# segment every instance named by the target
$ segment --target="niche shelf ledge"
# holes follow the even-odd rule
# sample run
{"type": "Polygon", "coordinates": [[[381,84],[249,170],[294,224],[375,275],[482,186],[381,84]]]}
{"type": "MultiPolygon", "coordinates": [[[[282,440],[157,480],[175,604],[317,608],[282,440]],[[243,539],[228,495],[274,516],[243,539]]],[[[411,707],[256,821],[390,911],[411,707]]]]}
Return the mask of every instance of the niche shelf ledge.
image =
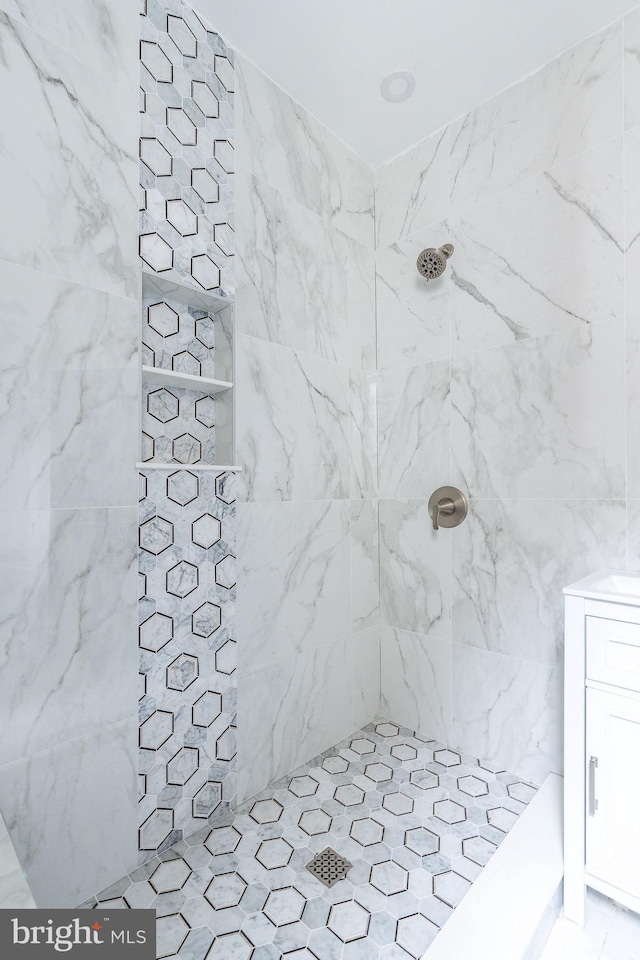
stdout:
{"type": "Polygon", "coordinates": [[[168,297],[186,305],[211,313],[219,312],[234,303],[234,298],[223,293],[219,294],[196,288],[192,285],[151,273],[145,269],[141,270],[142,278],[142,291],[145,296],[149,295],[161,298],[168,297]]]}
{"type": "Polygon", "coordinates": [[[179,463],[166,463],[138,462],[135,469],[142,470],[155,470],[175,472],[179,470],[200,471],[232,472],[237,473],[242,472],[242,467],[238,465],[222,465],[212,464],[190,463],[185,464],[179,463]]]}
{"type": "Polygon", "coordinates": [[[148,382],[190,389],[199,389],[209,393],[216,393],[231,389],[234,386],[232,382],[183,373],[176,371],[142,364],[142,375],[148,382]]]}

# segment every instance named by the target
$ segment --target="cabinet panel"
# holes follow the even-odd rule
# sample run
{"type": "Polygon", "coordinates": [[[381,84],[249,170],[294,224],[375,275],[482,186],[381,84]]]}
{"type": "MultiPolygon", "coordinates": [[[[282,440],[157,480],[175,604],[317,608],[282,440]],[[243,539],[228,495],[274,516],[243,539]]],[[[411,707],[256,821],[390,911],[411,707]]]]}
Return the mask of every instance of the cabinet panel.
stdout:
{"type": "Polygon", "coordinates": [[[586,620],[587,660],[587,678],[640,692],[640,624],[605,619],[588,616],[586,620]]]}
{"type": "Polygon", "coordinates": [[[587,782],[586,863],[588,872],[636,897],[640,897],[640,695],[608,693],[590,688],[587,692],[586,720],[587,728],[586,744],[587,782]],[[592,776],[594,787],[593,793],[597,806],[594,812],[589,809],[589,789],[592,776]],[[590,758],[597,760],[597,767],[590,765],[590,758]]]}

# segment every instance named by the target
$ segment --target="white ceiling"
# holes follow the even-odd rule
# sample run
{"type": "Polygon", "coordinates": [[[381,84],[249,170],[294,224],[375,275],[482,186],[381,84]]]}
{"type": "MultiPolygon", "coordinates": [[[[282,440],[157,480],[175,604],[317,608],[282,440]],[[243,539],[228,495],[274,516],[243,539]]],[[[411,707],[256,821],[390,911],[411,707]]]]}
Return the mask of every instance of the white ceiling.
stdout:
{"type": "Polygon", "coordinates": [[[314,0],[191,0],[210,24],[229,44],[244,54],[374,167],[388,161],[430,133],[504,89],[637,4],[638,0],[314,0]],[[397,104],[388,103],[380,96],[380,81],[396,69],[414,72],[417,86],[411,100],[397,104]]]}

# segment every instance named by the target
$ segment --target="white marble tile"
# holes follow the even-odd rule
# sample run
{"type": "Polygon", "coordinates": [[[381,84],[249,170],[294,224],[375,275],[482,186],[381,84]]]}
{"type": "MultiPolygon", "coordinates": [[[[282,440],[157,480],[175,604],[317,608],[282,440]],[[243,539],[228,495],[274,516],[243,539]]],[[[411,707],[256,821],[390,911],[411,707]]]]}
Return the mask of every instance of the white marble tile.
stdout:
{"type": "Polygon", "coordinates": [[[617,498],[625,496],[624,437],[624,325],[622,321],[603,322],[473,354],[453,361],[452,373],[452,482],[474,498],[499,497],[566,498],[617,498]]]}
{"type": "Polygon", "coordinates": [[[622,25],[620,21],[597,34],[579,43],[532,75],[493,98],[451,125],[451,199],[454,209],[460,209],[619,134],[622,128],[622,25]]]}
{"type": "Polygon", "coordinates": [[[624,47],[624,124],[626,131],[640,124],[640,9],[636,8],[625,17],[623,23],[624,47]]]}
{"type": "Polygon", "coordinates": [[[562,773],[562,726],[561,717],[562,689],[560,669],[453,643],[452,708],[453,714],[451,746],[495,764],[539,785],[549,771],[562,773]]]}
{"type": "Polygon", "coordinates": [[[640,189],[637,173],[640,162],[640,127],[636,127],[624,135],[625,184],[625,306],[627,314],[640,313],[640,189]]]}
{"type": "Polygon", "coordinates": [[[451,240],[447,223],[441,222],[409,239],[400,240],[377,252],[376,293],[378,325],[377,334],[377,356],[379,368],[414,365],[450,357],[451,311],[451,272],[449,268],[439,279],[427,281],[419,275],[416,266],[417,255],[426,247],[437,247],[451,240]]]}
{"type": "Polygon", "coordinates": [[[622,316],[624,309],[623,137],[619,137],[512,187],[452,218],[451,231],[455,252],[451,261],[453,350],[454,354],[535,336],[587,322],[622,316]]]}
{"type": "Polygon", "coordinates": [[[378,505],[376,501],[366,500],[352,500],[351,505],[351,595],[352,625],[354,630],[360,630],[379,622],[380,614],[379,555],[378,522],[378,505]]]}
{"type": "Polygon", "coordinates": [[[373,251],[375,243],[374,206],[375,202],[374,189],[374,170],[352,150],[346,147],[346,172],[345,203],[334,219],[334,224],[344,231],[347,235],[357,241],[368,249],[373,251]]]}
{"type": "Polygon", "coordinates": [[[98,292],[30,269],[0,261],[0,334],[4,345],[0,361],[0,435],[5,456],[0,473],[0,501],[4,508],[81,507],[129,505],[136,502],[136,480],[132,465],[137,458],[138,436],[138,308],[136,302],[98,292]]]}
{"type": "Polygon", "coordinates": [[[244,469],[238,480],[248,499],[259,500],[340,498],[349,496],[349,368],[244,335],[238,335],[236,341],[237,427],[237,459],[244,469]]]}
{"type": "Polygon", "coordinates": [[[624,501],[487,500],[471,502],[469,515],[452,537],[453,591],[453,635],[456,642],[550,665],[560,664],[563,650],[563,587],[598,568],[625,568],[626,514],[624,501]]]}
{"type": "Polygon", "coordinates": [[[25,876],[17,856],[12,842],[3,820],[0,815],[0,909],[30,909],[36,907],[25,876]]]}
{"type": "Polygon", "coordinates": [[[245,719],[239,726],[238,765],[238,799],[241,803],[274,781],[329,747],[352,732],[353,716],[350,684],[349,639],[325,644],[267,668],[239,678],[238,691],[239,714],[245,719]]]}
{"type": "Polygon", "coordinates": [[[402,238],[408,237],[429,225],[446,218],[449,212],[449,128],[443,128],[421,141],[409,150],[376,170],[376,222],[377,244],[381,248],[402,238]]]}
{"type": "Polygon", "coordinates": [[[627,461],[627,496],[631,498],[640,498],[640,313],[626,317],[626,336],[627,392],[626,417],[627,461]]]}
{"type": "Polygon", "coordinates": [[[382,500],[379,505],[381,617],[383,623],[446,640],[451,640],[451,540],[458,530],[442,529],[434,531],[425,499],[409,501],[382,500]]]}
{"type": "Polygon", "coordinates": [[[30,266],[112,293],[137,297],[135,240],[137,213],[137,109],[133,84],[130,97],[119,91],[115,97],[113,84],[20,23],[0,12],[0,82],[3,122],[0,132],[0,199],[4,220],[12,226],[0,236],[0,258],[30,266]]]}
{"type": "Polygon", "coordinates": [[[246,674],[273,664],[291,660],[324,643],[349,636],[351,629],[349,577],[350,502],[324,501],[238,504],[237,554],[238,558],[238,622],[239,674],[246,674]]]}
{"type": "Polygon", "coordinates": [[[353,711],[352,730],[369,723],[380,714],[381,665],[380,648],[380,626],[376,625],[353,634],[349,640],[349,657],[351,692],[353,711]]]}
{"type": "Polygon", "coordinates": [[[137,721],[135,717],[0,769],[0,808],[24,869],[37,906],[50,908],[73,907],[129,872],[137,862],[136,804],[137,800],[137,721]]]}
{"type": "Polygon", "coordinates": [[[349,330],[347,320],[347,241],[344,235],[310,211],[245,171],[239,171],[236,177],[236,274],[238,331],[346,364],[349,358],[349,330]]]}
{"type": "Polygon", "coordinates": [[[85,0],[81,4],[71,0],[58,0],[54,4],[44,0],[0,0],[0,9],[9,14],[15,19],[23,21],[41,35],[113,82],[126,82],[137,85],[139,76],[138,45],[139,17],[136,5],[127,0],[85,0]]]}
{"type": "Polygon", "coordinates": [[[350,370],[349,376],[350,384],[350,409],[349,432],[350,460],[350,493],[352,498],[371,497],[377,496],[377,475],[378,459],[377,436],[377,378],[359,370],[350,370]]]}
{"type": "Polygon", "coordinates": [[[0,602],[0,621],[5,629],[0,665],[4,681],[0,707],[0,723],[5,733],[0,742],[0,764],[5,764],[132,715],[137,710],[136,587],[136,547],[137,511],[133,508],[115,508],[98,510],[2,511],[5,548],[0,559],[4,588],[0,602]]]}
{"type": "Polygon", "coordinates": [[[381,643],[381,712],[383,716],[394,717],[396,722],[429,738],[438,740],[446,744],[450,743],[451,719],[451,682],[452,646],[450,642],[383,625],[381,643]]]}
{"type": "Polygon", "coordinates": [[[356,241],[348,239],[347,305],[349,332],[349,363],[351,367],[372,372],[376,367],[376,301],[375,278],[375,253],[356,241]]]}
{"type": "Polygon", "coordinates": [[[236,56],[236,162],[287,196],[294,199],[326,219],[334,219],[346,209],[346,184],[347,148],[324,126],[244,57],[236,56]]]}
{"type": "Polygon", "coordinates": [[[426,365],[382,372],[378,378],[378,438],[379,492],[381,497],[427,498],[434,489],[449,481],[450,371],[449,360],[426,365]]]}
{"type": "Polygon", "coordinates": [[[634,571],[640,571],[640,500],[636,499],[627,499],[627,569],[634,571]]]}

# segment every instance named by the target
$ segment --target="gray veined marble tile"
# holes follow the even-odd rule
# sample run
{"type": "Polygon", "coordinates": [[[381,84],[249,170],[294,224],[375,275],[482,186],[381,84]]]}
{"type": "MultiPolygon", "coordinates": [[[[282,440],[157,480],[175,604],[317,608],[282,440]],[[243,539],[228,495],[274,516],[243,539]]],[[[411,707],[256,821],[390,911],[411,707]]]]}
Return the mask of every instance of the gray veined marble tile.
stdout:
{"type": "Polygon", "coordinates": [[[102,888],[114,882],[134,867],[137,857],[136,784],[137,716],[0,769],[0,807],[38,907],[67,907],[82,902],[102,888]]]}
{"type": "Polygon", "coordinates": [[[376,228],[378,249],[410,236],[427,226],[449,217],[449,128],[444,128],[421,141],[405,153],[376,170],[376,228]]]}
{"type": "Polygon", "coordinates": [[[95,510],[17,511],[2,514],[6,547],[2,562],[2,578],[5,588],[0,605],[0,615],[5,641],[0,660],[4,682],[0,708],[0,722],[4,731],[0,752],[0,763],[5,764],[135,714],[137,707],[137,653],[134,642],[136,622],[136,508],[95,510]]]}
{"type": "Polygon", "coordinates": [[[0,88],[6,92],[0,146],[3,159],[0,198],[6,222],[13,224],[0,241],[0,258],[36,268],[112,293],[136,298],[136,249],[132,239],[136,234],[137,108],[134,88],[130,96],[113,96],[113,84],[6,14],[0,14],[0,88]]]}
{"type": "Polygon", "coordinates": [[[378,513],[378,505],[376,501],[366,500],[358,501],[354,499],[351,503],[351,590],[352,626],[354,630],[360,630],[379,622],[380,616],[378,513]]]}
{"type": "Polygon", "coordinates": [[[625,568],[626,516],[624,501],[568,500],[489,500],[471,502],[469,516],[452,537],[453,567],[453,634],[456,642],[554,666],[561,664],[563,650],[563,587],[597,568],[625,568]]]}
{"type": "Polygon", "coordinates": [[[635,314],[626,318],[626,352],[627,374],[626,434],[627,446],[627,496],[631,498],[640,498],[640,314],[635,314]]]}
{"type": "Polygon", "coordinates": [[[543,334],[589,322],[622,316],[624,309],[623,137],[617,137],[468,209],[452,220],[452,237],[456,249],[451,261],[453,348],[454,354],[543,334]]]}
{"type": "Polygon", "coordinates": [[[416,266],[417,257],[424,247],[437,247],[451,240],[447,223],[442,221],[408,239],[400,240],[378,251],[376,263],[377,354],[379,369],[439,361],[450,356],[451,311],[451,272],[449,268],[439,279],[427,281],[419,275],[416,266]]]}
{"type": "Polygon", "coordinates": [[[377,476],[378,460],[377,437],[377,378],[359,370],[349,370],[350,388],[350,408],[349,431],[350,461],[350,492],[352,498],[375,497],[377,493],[377,476]]]}
{"type": "Polygon", "coordinates": [[[638,183],[637,171],[640,160],[640,127],[636,127],[624,135],[625,187],[625,307],[627,315],[640,312],[640,187],[638,183]]]}
{"type": "Polygon", "coordinates": [[[434,489],[448,482],[449,463],[450,389],[450,364],[448,360],[420,366],[382,371],[378,377],[378,449],[379,493],[381,497],[417,498],[429,496],[434,489]]]}
{"type": "Polygon", "coordinates": [[[237,337],[236,381],[237,385],[238,458],[245,469],[239,480],[248,500],[312,499],[343,498],[349,495],[349,373],[348,368],[242,334],[237,337]]]}
{"type": "Polygon", "coordinates": [[[349,557],[350,502],[325,501],[316,503],[308,502],[238,504],[238,614],[239,672],[245,674],[301,655],[304,651],[330,641],[348,637],[351,631],[349,557]]]}
{"type": "Polygon", "coordinates": [[[236,199],[237,262],[237,304],[238,328],[241,332],[346,364],[349,358],[349,331],[347,321],[347,238],[307,209],[245,171],[237,173],[236,199]]]}
{"type": "Polygon", "coordinates": [[[236,141],[237,163],[287,196],[294,199],[326,219],[332,219],[346,209],[347,148],[326,128],[247,60],[237,55],[235,62],[237,84],[236,105],[236,141]]]}
{"type": "Polygon", "coordinates": [[[562,687],[561,669],[454,644],[452,681],[453,699],[452,747],[482,757],[534,783],[540,783],[550,771],[560,773],[562,768],[561,721],[562,687]]]}
{"type": "Polygon", "coordinates": [[[450,642],[389,626],[383,626],[381,642],[381,713],[386,716],[394,716],[399,723],[430,739],[436,739],[446,743],[450,741],[451,707],[451,674],[452,646],[450,642]]]}
{"type": "Polygon", "coordinates": [[[334,225],[340,228],[351,238],[372,251],[375,245],[374,222],[374,170],[350,149],[346,147],[346,199],[342,209],[334,218],[334,225]]]}
{"type": "Polygon", "coordinates": [[[454,360],[452,370],[452,482],[474,498],[500,497],[563,498],[617,498],[625,496],[624,379],[624,322],[616,320],[603,322],[477,353],[454,360]]]}
{"type": "Polygon", "coordinates": [[[640,572],[640,500],[636,499],[629,499],[627,502],[627,569],[634,571],[640,572]]]}
{"type": "Polygon", "coordinates": [[[349,641],[351,696],[353,707],[353,717],[352,728],[355,729],[363,725],[362,718],[368,717],[367,723],[380,714],[381,664],[381,626],[376,625],[352,634],[349,641]]]}
{"type": "Polygon", "coordinates": [[[349,334],[349,363],[351,367],[372,372],[376,369],[376,302],[375,279],[375,253],[354,240],[348,238],[347,303],[349,334]]]}
{"type": "Polygon", "coordinates": [[[326,643],[314,649],[307,649],[297,657],[289,657],[267,668],[239,678],[238,695],[240,712],[245,718],[239,730],[238,800],[242,802],[351,732],[353,720],[349,664],[349,639],[326,643]]]}
{"type": "Polygon", "coordinates": [[[35,0],[0,0],[0,8],[17,20],[21,20],[48,40],[65,50],[70,56],[80,60],[115,83],[137,84],[139,71],[138,48],[139,15],[135,5],[128,0],[93,0],[80,4],[67,0],[52,4],[35,0]]]}
{"type": "Polygon", "coordinates": [[[406,501],[381,500],[379,505],[381,618],[383,623],[446,640],[451,640],[451,540],[458,530],[441,529],[434,532],[428,510],[426,499],[406,501]]]}
{"type": "Polygon", "coordinates": [[[624,51],[624,129],[628,130],[640,124],[640,10],[634,9],[623,19],[624,51]]]}
{"type": "Polygon", "coordinates": [[[622,22],[617,23],[577,44],[536,73],[498,95],[451,125],[451,189],[452,207],[457,210],[471,205],[492,194],[619,134],[622,129],[622,22]]]}
{"type": "Polygon", "coordinates": [[[5,508],[121,506],[135,503],[135,477],[131,468],[137,453],[137,303],[117,297],[9,263],[0,263],[0,330],[3,342],[0,394],[0,433],[5,453],[4,469],[0,468],[0,498],[5,508]]]}

